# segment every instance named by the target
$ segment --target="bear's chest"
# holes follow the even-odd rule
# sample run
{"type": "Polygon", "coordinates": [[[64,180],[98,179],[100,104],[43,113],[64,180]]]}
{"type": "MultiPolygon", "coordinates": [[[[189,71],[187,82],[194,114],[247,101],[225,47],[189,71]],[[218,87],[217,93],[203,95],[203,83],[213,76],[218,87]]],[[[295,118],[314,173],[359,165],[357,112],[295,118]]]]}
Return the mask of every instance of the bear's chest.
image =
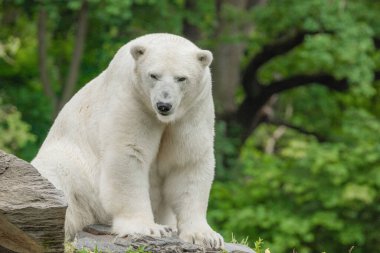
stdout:
{"type": "Polygon", "coordinates": [[[168,127],[164,132],[162,136],[155,164],[159,175],[163,178],[173,170],[180,170],[188,168],[195,165],[197,161],[208,149],[212,148],[212,133],[199,124],[186,123],[186,124],[168,127]]]}
{"type": "Polygon", "coordinates": [[[177,169],[184,166],[190,162],[191,158],[191,150],[193,149],[191,141],[189,141],[190,136],[191,137],[189,132],[182,128],[169,128],[164,131],[161,141],[156,161],[156,163],[159,176],[164,176],[169,173],[174,169],[177,169]]]}

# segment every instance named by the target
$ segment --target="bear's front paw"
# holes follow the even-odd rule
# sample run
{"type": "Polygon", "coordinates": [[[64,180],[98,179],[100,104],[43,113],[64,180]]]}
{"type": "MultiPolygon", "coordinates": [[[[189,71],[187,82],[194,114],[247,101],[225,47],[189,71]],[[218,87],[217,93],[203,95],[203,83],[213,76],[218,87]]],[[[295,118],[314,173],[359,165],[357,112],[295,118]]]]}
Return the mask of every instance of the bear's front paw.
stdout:
{"type": "Polygon", "coordinates": [[[112,228],[113,232],[120,237],[124,237],[128,235],[138,234],[155,236],[158,237],[170,237],[174,233],[176,233],[175,229],[171,228],[172,227],[157,224],[143,221],[144,220],[132,219],[126,219],[120,218],[118,219],[114,219],[112,228]]]}
{"type": "Polygon", "coordinates": [[[179,237],[183,240],[191,243],[200,245],[210,249],[220,249],[224,248],[224,240],[222,236],[218,233],[214,231],[207,225],[208,226],[199,227],[195,227],[190,229],[186,229],[180,230],[180,232],[179,237]]]}

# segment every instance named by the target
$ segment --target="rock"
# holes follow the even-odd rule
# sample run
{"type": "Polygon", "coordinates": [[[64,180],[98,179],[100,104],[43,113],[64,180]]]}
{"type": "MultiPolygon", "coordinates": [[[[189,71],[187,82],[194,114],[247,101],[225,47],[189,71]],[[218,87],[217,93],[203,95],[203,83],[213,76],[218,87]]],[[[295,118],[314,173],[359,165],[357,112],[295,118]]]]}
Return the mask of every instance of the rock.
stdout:
{"type": "Polygon", "coordinates": [[[225,246],[225,251],[233,253],[255,253],[255,251],[248,247],[244,245],[232,243],[226,243],[225,246]]]}
{"type": "MultiPolygon", "coordinates": [[[[129,236],[122,238],[113,235],[110,231],[110,227],[105,225],[91,225],[84,228],[83,231],[79,232],[76,236],[73,243],[76,249],[87,249],[93,251],[97,248],[98,250],[103,252],[124,253],[129,249],[136,249],[143,248],[146,252],[159,253],[157,252],[168,253],[192,252],[196,253],[200,252],[211,253],[222,252],[218,250],[204,249],[203,247],[182,241],[177,237],[168,237],[160,238],[142,235],[138,236],[129,236]]],[[[251,249],[242,245],[229,243],[226,243],[224,252],[239,253],[256,253],[251,249]]]]}
{"type": "Polygon", "coordinates": [[[64,220],[67,206],[64,199],[62,192],[58,191],[47,179],[43,178],[33,166],[26,162],[12,155],[0,151],[0,252],[64,252],[64,220]]]}

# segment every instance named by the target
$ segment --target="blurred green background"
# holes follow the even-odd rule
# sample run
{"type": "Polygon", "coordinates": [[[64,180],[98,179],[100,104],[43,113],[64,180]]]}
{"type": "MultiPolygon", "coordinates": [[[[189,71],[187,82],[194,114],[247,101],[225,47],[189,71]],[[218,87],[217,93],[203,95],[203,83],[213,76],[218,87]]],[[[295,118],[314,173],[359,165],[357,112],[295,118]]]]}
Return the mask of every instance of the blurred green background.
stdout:
{"type": "Polygon", "coordinates": [[[178,0],[73,0],[64,1],[0,0],[0,148],[30,161],[35,155],[59,110],[79,88],[105,69],[119,47],[135,37],[151,32],[168,32],[182,35],[214,53],[214,61],[212,65],[214,97],[217,110],[216,143],[217,173],[211,196],[208,218],[213,227],[222,233],[228,242],[232,232],[238,240],[248,237],[251,243],[261,237],[272,252],[348,252],[352,245],[355,253],[380,252],[380,80],[380,2],[376,0],[178,0]]]}

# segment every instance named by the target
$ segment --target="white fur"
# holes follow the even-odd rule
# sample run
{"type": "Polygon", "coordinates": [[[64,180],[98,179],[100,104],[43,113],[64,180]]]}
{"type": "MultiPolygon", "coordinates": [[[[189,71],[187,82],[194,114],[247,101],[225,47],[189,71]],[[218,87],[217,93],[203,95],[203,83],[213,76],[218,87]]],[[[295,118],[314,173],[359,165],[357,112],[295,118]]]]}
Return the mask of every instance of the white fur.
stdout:
{"type": "Polygon", "coordinates": [[[66,234],[69,239],[86,225],[97,222],[112,223],[114,232],[121,236],[135,233],[159,235],[171,235],[170,226],[177,231],[182,239],[211,247],[219,248],[223,246],[223,238],[211,229],[206,220],[206,213],[210,188],[214,175],[214,158],[213,149],[214,127],[214,110],[211,91],[211,77],[209,67],[213,55],[208,51],[200,49],[184,38],[168,34],[151,34],[133,40],[119,50],[106,70],[80,90],[65,106],[59,114],[39,152],[32,164],[58,188],[63,190],[69,204],[66,216],[66,234]],[[161,115],[155,105],[159,101],[172,104],[170,115],[161,115]]]}

